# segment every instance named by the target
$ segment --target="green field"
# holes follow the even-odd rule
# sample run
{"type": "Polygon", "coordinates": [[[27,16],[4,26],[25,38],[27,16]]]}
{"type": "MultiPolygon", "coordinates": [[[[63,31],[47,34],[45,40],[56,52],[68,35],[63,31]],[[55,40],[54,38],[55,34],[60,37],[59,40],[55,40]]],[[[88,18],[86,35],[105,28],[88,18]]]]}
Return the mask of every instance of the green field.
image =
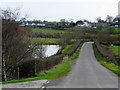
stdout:
{"type": "Polygon", "coordinates": [[[31,42],[32,43],[42,44],[40,43],[44,44],[59,44],[60,40],[61,39],[55,38],[30,38],[31,42]]]}
{"type": "MultiPolygon", "coordinates": [[[[36,44],[34,43],[38,44],[42,44],[40,43],[45,44],[60,44],[61,43],[61,39],[57,38],[29,38],[31,42],[32,43],[36,44]]],[[[79,40],[80,39],[71,39],[70,41],[71,43],[79,40]]],[[[69,44],[68,47],[69,49],[69,44]]]]}
{"type": "Polygon", "coordinates": [[[39,24],[59,24],[61,22],[39,22],[39,24]]]}
{"type": "Polygon", "coordinates": [[[120,29],[120,28],[115,28],[114,27],[115,31],[119,31],[120,29]]]}
{"type": "Polygon", "coordinates": [[[60,33],[61,34],[68,32],[69,31],[58,30],[46,28],[32,28],[32,33],[36,33],[49,34],[49,35],[52,34],[60,33]]]}
{"type": "Polygon", "coordinates": [[[120,55],[120,46],[111,46],[109,47],[112,52],[117,55],[120,55]]]}

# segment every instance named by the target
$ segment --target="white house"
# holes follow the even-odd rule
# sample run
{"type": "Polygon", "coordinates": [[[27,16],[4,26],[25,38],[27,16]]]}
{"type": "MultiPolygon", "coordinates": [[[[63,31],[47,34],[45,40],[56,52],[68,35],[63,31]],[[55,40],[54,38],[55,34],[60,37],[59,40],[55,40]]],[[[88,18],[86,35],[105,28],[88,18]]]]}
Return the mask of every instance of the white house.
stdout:
{"type": "Polygon", "coordinates": [[[92,27],[90,26],[92,25],[87,22],[82,23],[84,24],[78,23],[77,22],[77,26],[82,27],[92,27]]]}

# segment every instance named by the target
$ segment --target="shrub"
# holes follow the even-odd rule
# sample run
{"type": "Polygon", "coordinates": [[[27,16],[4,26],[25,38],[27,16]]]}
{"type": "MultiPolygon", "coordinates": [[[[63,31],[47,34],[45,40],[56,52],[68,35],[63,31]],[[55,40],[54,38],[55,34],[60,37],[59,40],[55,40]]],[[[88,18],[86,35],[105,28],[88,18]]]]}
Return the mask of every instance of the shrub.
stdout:
{"type": "Polygon", "coordinates": [[[79,46],[82,41],[80,40],[81,41],[77,41],[73,46],[66,54],[66,55],[71,56],[76,50],[79,46]]]}

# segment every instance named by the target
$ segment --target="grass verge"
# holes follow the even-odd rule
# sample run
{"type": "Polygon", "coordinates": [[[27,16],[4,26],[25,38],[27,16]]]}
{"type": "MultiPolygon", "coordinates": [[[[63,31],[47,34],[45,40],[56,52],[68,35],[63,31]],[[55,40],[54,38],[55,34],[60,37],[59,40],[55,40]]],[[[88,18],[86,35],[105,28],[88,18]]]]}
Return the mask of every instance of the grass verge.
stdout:
{"type": "Polygon", "coordinates": [[[110,70],[117,75],[120,76],[120,68],[119,70],[120,67],[114,64],[115,63],[107,62],[108,60],[106,58],[102,57],[98,51],[96,46],[94,45],[93,44],[94,53],[96,58],[99,62],[99,63],[105,67],[110,70]]]}
{"type": "Polygon", "coordinates": [[[71,48],[72,48],[73,45],[69,44],[71,45],[66,45],[66,47],[61,51],[63,55],[64,54],[68,52],[67,51],[71,48]]]}
{"type": "Polygon", "coordinates": [[[61,63],[53,67],[52,69],[44,71],[40,73],[35,74],[38,76],[35,77],[25,78],[18,80],[13,80],[1,82],[0,83],[1,84],[9,83],[22,82],[35,80],[46,79],[52,79],[60,77],[65,75],[70,69],[70,63],[67,62],[71,60],[72,60],[78,57],[82,44],[82,42],[79,47],[77,49],[74,54],[67,59],[62,61],[61,63]]]}
{"type": "Polygon", "coordinates": [[[76,58],[77,58],[80,52],[81,48],[83,44],[82,42],[75,52],[76,53],[72,53],[74,54],[66,60],[68,61],[72,60],[76,58]]]}
{"type": "Polygon", "coordinates": [[[35,74],[38,76],[34,77],[25,78],[18,80],[14,80],[6,81],[2,82],[2,84],[9,83],[22,82],[35,80],[46,79],[53,79],[64,75],[69,71],[70,65],[70,64],[65,61],[62,62],[51,69],[49,70],[44,71],[40,73],[35,74]]]}

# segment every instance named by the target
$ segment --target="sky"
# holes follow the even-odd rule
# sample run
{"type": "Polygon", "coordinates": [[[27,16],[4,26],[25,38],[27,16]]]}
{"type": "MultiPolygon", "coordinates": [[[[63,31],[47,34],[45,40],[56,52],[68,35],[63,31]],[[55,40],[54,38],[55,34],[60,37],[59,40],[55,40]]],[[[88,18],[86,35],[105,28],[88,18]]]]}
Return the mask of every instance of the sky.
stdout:
{"type": "Polygon", "coordinates": [[[10,8],[21,8],[22,15],[21,16],[21,17],[27,14],[29,16],[26,18],[30,20],[35,19],[39,20],[54,21],[60,21],[60,19],[63,19],[68,20],[73,19],[74,21],[86,19],[90,21],[95,21],[97,17],[102,17],[100,18],[105,19],[107,15],[114,16],[118,15],[118,3],[120,0],[0,0],[0,7],[1,9],[10,8]]]}

